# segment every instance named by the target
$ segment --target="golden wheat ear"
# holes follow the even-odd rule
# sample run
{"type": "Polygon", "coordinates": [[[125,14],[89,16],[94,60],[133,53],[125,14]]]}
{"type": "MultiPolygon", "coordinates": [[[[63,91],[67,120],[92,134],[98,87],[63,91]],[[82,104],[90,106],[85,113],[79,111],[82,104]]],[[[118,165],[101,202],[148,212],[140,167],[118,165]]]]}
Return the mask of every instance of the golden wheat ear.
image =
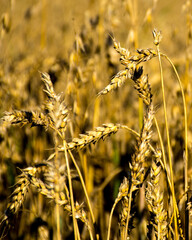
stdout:
{"type": "Polygon", "coordinates": [[[45,114],[40,112],[30,111],[20,111],[16,110],[12,112],[5,112],[5,114],[3,118],[2,117],[2,121],[11,123],[12,124],[22,124],[22,126],[26,125],[27,124],[31,124],[31,127],[38,126],[42,126],[46,128],[47,129],[51,123],[50,118],[45,114]]]}
{"type": "MultiPolygon", "coordinates": [[[[80,138],[76,138],[72,139],[72,141],[68,143],[66,143],[66,147],[68,150],[81,149],[91,144],[91,143],[95,144],[97,142],[102,139],[103,140],[107,137],[111,135],[111,134],[115,134],[120,128],[120,124],[107,123],[109,124],[104,124],[100,127],[98,127],[94,130],[96,131],[89,131],[85,134],[80,134],[80,138]]],[[[58,147],[58,150],[61,151],[65,151],[64,147],[58,147]]]]}
{"type": "Polygon", "coordinates": [[[7,206],[7,208],[6,210],[2,221],[7,221],[5,222],[9,223],[9,221],[19,210],[23,204],[28,191],[31,184],[30,180],[26,177],[26,174],[35,175],[36,171],[36,168],[30,167],[28,168],[27,168],[19,175],[18,180],[15,186],[16,187],[12,194],[11,193],[10,199],[11,199],[7,206]]]}
{"type": "Polygon", "coordinates": [[[108,85],[101,91],[97,94],[97,96],[104,95],[120,87],[125,83],[126,79],[128,79],[129,73],[129,71],[128,70],[125,70],[118,72],[112,79],[109,85],[108,85]]]}
{"type": "Polygon", "coordinates": [[[164,208],[164,195],[161,189],[160,184],[161,186],[160,181],[162,169],[160,164],[161,158],[161,153],[162,152],[158,151],[155,156],[155,158],[152,162],[150,174],[150,179],[147,186],[146,191],[146,200],[150,213],[150,221],[148,227],[148,239],[151,239],[152,228],[154,228],[156,238],[164,240],[167,239],[168,231],[168,225],[167,212],[164,208]]]}

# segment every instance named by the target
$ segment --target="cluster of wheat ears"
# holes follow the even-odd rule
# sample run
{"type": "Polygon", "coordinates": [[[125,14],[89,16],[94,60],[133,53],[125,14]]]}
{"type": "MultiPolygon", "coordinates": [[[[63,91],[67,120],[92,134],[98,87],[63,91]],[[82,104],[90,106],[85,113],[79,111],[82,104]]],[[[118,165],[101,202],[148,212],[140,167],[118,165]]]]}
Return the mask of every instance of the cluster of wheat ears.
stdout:
{"type": "MultiPolygon", "coordinates": [[[[8,231],[11,231],[11,225],[22,208],[26,209],[25,202],[30,192],[36,192],[49,200],[48,202],[56,215],[55,222],[55,232],[51,234],[46,224],[40,224],[38,228],[39,234],[43,234],[43,227],[48,229],[48,234],[44,233],[50,240],[52,235],[57,239],[62,239],[61,218],[70,216],[74,239],[120,239],[131,239],[133,229],[139,224],[134,221],[136,214],[135,210],[139,203],[140,193],[144,192],[142,201],[146,202],[145,239],[184,239],[188,237],[190,204],[188,185],[188,158],[187,113],[184,93],[179,76],[175,67],[169,58],[160,51],[161,33],[155,29],[153,33],[155,49],[138,49],[134,54],[122,47],[116,39],[112,37],[114,48],[120,56],[120,61],[123,67],[111,80],[109,84],[95,96],[95,101],[117,89],[122,86],[126,88],[129,81],[133,82],[135,90],[144,104],[145,113],[139,133],[122,123],[106,123],[82,134],[70,141],[66,139],[66,132],[70,127],[71,120],[70,115],[70,109],[67,105],[62,94],[55,92],[51,77],[46,73],[40,73],[47,99],[39,111],[32,111],[16,110],[12,112],[6,112],[1,121],[1,128],[8,128],[10,124],[32,125],[30,127],[42,127],[46,131],[51,130],[54,144],[48,159],[39,161],[37,165],[18,170],[21,172],[15,185],[5,212],[1,220],[2,237],[6,237],[8,231]],[[86,175],[83,168],[76,159],[77,153],[82,152],[93,144],[97,147],[99,141],[116,134],[119,130],[131,132],[137,139],[131,159],[127,164],[128,173],[121,183],[112,208],[106,219],[106,231],[101,233],[100,224],[97,220],[97,212],[87,189],[86,175]],[[184,134],[185,146],[183,150],[185,189],[183,196],[185,200],[185,224],[182,223],[175,193],[171,148],[164,90],[163,70],[161,63],[162,58],[166,59],[172,66],[179,84],[183,102],[184,116],[184,134]],[[165,147],[156,117],[156,110],[154,106],[150,82],[150,75],[144,74],[143,62],[149,61],[154,58],[158,58],[160,69],[164,113],[167,142],[167,148],[165,147]],[[74,185],[77,178],[80,182],[83,193],[83,200],[74,197],[74,185]],[[159,144],[153,145],[153,125],[155,126],[159,139],[159,144]],[[116,207],[119,213],[116,230],[112,224],[116,207]],[[61,215],[61,210],[66,213],[61,215]]],[[[38,201],[43,201],[40,196],[38,201]]],[[[104,185],[109,183],[110,179],[104,185]]]]}

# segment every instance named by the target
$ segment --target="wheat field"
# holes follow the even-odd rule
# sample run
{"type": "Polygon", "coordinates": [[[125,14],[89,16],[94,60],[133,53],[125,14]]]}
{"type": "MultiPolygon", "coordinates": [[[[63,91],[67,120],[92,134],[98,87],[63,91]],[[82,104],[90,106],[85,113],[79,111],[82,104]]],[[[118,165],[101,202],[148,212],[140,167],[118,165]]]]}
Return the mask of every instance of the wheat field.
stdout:
{"type": "Polygon", "coordinates": [[[192,4],[190,0],[179,1],[151,0],[74,0],[68,1],[30,0],[26,1],[0,0],[0,138],[0,239],[40,240],[87,239],[95,240],[162,239],[192,239],[192,83],[192,4]]]}

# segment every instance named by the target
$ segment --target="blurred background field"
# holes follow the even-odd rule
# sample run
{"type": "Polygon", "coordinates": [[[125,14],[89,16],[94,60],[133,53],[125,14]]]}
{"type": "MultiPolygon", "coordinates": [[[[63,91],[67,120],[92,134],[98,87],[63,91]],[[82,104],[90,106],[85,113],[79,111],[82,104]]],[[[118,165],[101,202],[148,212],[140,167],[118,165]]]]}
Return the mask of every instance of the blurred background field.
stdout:
{"type": "MultiPolygon", "coordinates": [[[[154,48],[152,30],[156,28],[162,31],[163,38],[160,47],[161,51],[171,58],[181,78],[185,93],[188,112],[188,124],[189,170],[188,174],[189,190],[191,191],[191,180],[192,114],[191,110],[192,98],[192,43],[192,8],[191,1],[157,0],[97,0],[26,0],[0,0],[0,15],[1,19],[0,32],[0,117],[4,117],[4,112],[10,112],[14,110],[37,111],[42,107],[46,99],[44,88],[39,72],[47,72],[52,79],[56,93],[61,93],[70,112],[69,124],[66,133],[67,143],[80,134],[106,123],[118,123],[125,124],[139,133],[139,104],[138,97],[131,81],[127,80],[122,87],[105,96],[97,98],[97,94],[110,83],[111,78],[122,68],[119,61],[119,56],[114,49],[111,35],[123,46],[133,52],[138,48],[154,48]]],[[[135,137],[126,131],[119,131],[118,133],[88,149],[74,153],[85,179],[86,185],[94,210],[101,238],[106,240],[106,230],[108,225],[109,213],[117,195],[119,186],[124,176],[128,176],[129,161],[134,151],[135,137]],[[112,176],[105,188],[98,190],[108,176],[112,176]]],[[[48,158],[54,146],[54,141],[50,130],[46,131],[41,127],[35,127],[12,125],[1,123],[0,128],[0,215],[3,216],[16,182],[16,177],[21,173],[21,169],[40,163],[48,158]]],[[[183,199],[184,189],[183,178],[184,164],[183,156],[184,142],[183,105],[178,83],[172,69],[165,60],[163,64],[166,100],[168,108],[168,119],[170,130],[171,145],[173,153],[173,165],[176,197],[178,202],[182,223],[184,228],[184,215],[181,210],[185,208],[183,199]]],[[[21,209],[13,221],[13,225],[2,233],[6,239],[56,239],[55,231],[54,214],[49,206],[54,204],[31,189],[21,209]],[[39,228],[43,226],[48,233],[42,238],[39,228]]],[[[165,144],[166,140],[164,119],[163,115],[159,65],[157,57],[149,62],[143,63],[145,73],[149,75],[156,115],[165,144]]],[[[73,239],[72,221],[70,216],[61,210],[60,219],[62,239],[73,239]]],[[[118,218],[120,210],[117,206],[112,225],[113,239],[118,239],[118,218]]],[[[84,198],[78,178],[74,183],[75,199],[83,203],[84,198]]],[[[145,239],[145,230],[133,231],[132,235],[133,239],[145,239]]],[[[156,147],[160,147],[155,127],[153,127],[152,144],[156,147]]],[[[146,217],[144,207],[137,218],[146,217]]],[[[82,233],[82,239],[88,239],[87,235],[82,233]]]]}

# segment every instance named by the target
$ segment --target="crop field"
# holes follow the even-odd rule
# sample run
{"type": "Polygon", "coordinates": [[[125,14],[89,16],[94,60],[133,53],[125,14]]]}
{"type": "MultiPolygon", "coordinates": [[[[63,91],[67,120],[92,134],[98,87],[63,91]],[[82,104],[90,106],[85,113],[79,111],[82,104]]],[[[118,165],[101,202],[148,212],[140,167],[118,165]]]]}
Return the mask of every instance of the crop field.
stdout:
{"type": "Polygon", "coordinates": [[[167,240],[192,240],[192,2],[188,0],[92,0],[0,0],[0,180],[0,240],[62,240],[66,239],[99,240],[167,240]]]}

